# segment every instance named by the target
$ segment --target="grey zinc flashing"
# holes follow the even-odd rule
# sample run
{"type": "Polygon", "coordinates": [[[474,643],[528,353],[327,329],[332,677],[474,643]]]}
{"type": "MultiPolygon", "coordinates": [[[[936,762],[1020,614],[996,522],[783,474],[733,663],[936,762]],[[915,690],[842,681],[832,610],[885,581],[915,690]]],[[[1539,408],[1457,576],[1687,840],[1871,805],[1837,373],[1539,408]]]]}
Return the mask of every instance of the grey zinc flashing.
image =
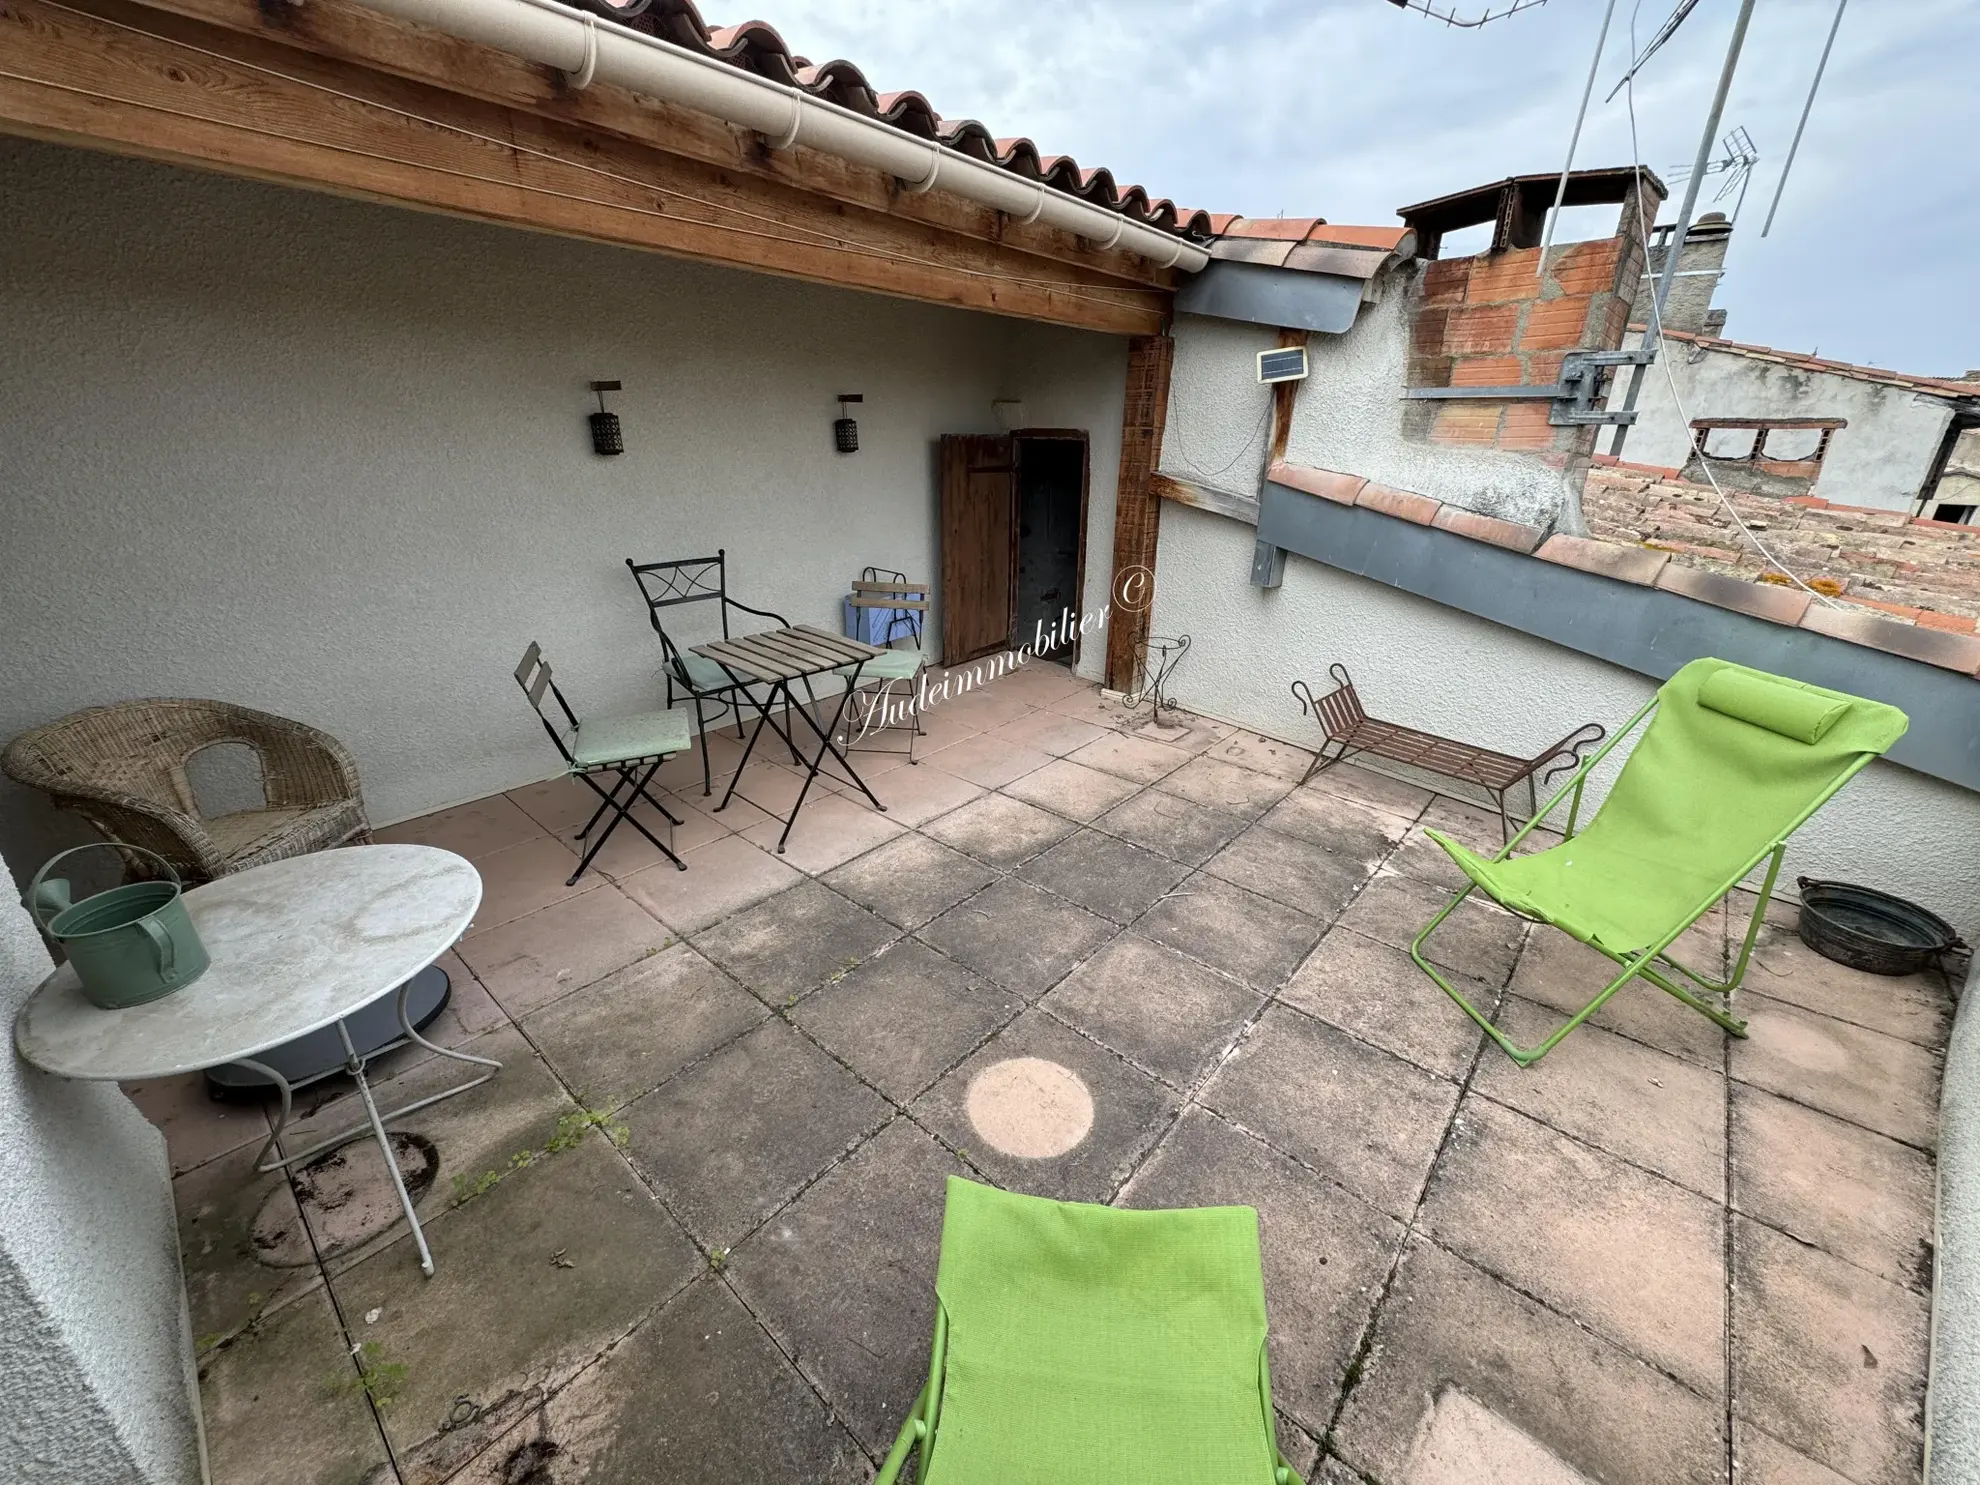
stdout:
{"type": "Polygon", "coordinates": [[[1218,260],[1184,282],[1176,291],[1176,311],[1271,326],[1334,333],[1342,333],[1352,327],[1366,288],[1361,278],[1273,267],[1265,264],[1218,260]]]}

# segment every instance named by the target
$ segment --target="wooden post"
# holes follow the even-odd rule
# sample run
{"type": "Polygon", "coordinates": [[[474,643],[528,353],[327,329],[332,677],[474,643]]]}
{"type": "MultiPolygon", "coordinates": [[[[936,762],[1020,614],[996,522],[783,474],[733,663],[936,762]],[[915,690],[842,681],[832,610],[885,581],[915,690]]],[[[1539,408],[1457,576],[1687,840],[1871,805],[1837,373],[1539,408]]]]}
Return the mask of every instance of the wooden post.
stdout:
{"type": "Polygon", "coordinates": [[[1161,503],[1150,481],[1159,457],[1166,417],[1174,343],[1166,334],[1130,338],[1114,525],[1114,554],[1108,623],[1106,686],[1116,690],[1132,688],[1149,631],[1161,503]]]}

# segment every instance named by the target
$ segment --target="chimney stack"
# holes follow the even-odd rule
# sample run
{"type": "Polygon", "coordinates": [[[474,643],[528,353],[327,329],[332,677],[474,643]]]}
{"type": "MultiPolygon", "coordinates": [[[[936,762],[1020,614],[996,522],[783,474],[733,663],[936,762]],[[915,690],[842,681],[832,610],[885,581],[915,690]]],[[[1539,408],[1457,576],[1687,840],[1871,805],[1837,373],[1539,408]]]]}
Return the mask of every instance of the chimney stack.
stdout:
{"type": "MultiPolygon", "coordinates": [[[[1700,217],[1688,231],[1679,257],[1678,270],[1664,314],[1665,328],[1713,337],[1723,336],[1726,310],[1713,308],[1712,302],[1721,277],[1733,227],[1723,212],[1709,212],[1700,217]]],[[[1640,298],[1640,317],[1647,319],[1651,294],[1675,228],[1668,225],[1653,229],[1644,286],[1640,298]]]]}

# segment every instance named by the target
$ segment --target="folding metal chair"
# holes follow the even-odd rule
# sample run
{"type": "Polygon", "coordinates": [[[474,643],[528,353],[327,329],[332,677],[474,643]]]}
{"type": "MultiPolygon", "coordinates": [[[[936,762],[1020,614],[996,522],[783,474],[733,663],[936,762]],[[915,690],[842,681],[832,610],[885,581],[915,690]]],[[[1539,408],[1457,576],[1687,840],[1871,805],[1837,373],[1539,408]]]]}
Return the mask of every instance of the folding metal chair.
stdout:
{"type": "MultiPolygon", "coordinates": [[[[646,563],[625,559],[646,605],[650,624],[661,641],[665,658],[663,673],[669,710],[682,698],[693,699],[696,732],[701,744],[705,797],[713,793],[706,729],[709,720],[719,723],[725,711],[734,711],[738,740],[743,737],[744,725],[740,704],[747,689],[718,664],[676,644],[662,623],[661,610],[691,603],[714,601],[719,607],[722,639],[731,639],[730,610],[774,620],[779,627],[789,627],[791,622],[778,613],[749,606],[729,596],[726,590],[726,549],[719,549],[714,556],[646,563]],[[703,713],[707,702],[715,705],[712,717],[703,713]]],[[[793,750],[793,762],[803,763],[793,750]]]]}
{"type": "Polygon", "coordinates": [[[686,865],[667,844],[660,842],[630,811],[641,798],[661,812],[672,828],[683,823],[647,790],[656,772],[665,760],[692,746],[686,717],[671,710],[580,722],[552,677],[550,664],[542,658],[539,644],[532,640],[514,674],[564,760],[569,774],[583,781],[602,801],[576,837],[589,842],[567,885],[575,884],[621,821],[627,822],[684,872],[686,865]],[[544,706],[546,694],[555,702],[566,723],[561,729],[544,706]],[[608,772],[617,775],[609,790],[601,786],[595,775],[608,772]],[[612,817],[594,838],[591,833],[608,810],[612,817]]]}
{"type": "MultiPolygon", "coordinates": [[[[901,572],[867,567],[845,601],[850,615],[858,618],[856,639],[883,646],[883,653],[858,667],[852,719],[848,720],[847,749],[873,731],[903,728],[908,732],[907,762],[915,765],[915,739],[924,734],[918,706],[911,704],[904,712],[905,721],[887,721],[896,686],[904,687],[904,696],[912,703],[927,662],[923,646],[924,617],[929,607],[927,584],[912,582],[901,572]],[[894,641],[904,633],[912,641],[913,649],[894,649],[894,641]],[[881,621],[873,624],[868,614],[881,621]]],[[[838,672],[851,680],[853,668],[847,667],[838,672]]],[[[866,748],[861,751],[900,751],[896,749],[866,748]]]]}

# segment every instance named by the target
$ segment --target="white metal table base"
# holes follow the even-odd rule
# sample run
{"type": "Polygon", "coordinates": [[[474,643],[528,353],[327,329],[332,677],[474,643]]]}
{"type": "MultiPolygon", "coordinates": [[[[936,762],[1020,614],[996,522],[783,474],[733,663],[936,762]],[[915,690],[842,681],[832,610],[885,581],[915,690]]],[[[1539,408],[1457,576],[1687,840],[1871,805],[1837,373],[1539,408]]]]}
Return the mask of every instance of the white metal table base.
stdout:
{"type": "Polygon", "coordinates": [[[397,1009],[404,1037],[447,1059],[474,1064],[489,1069],[478,1077],[381,1114],[376,1105],[365,1071],[368,1061],[406,1042],[400,1041],[365,1054],[357,1053],[343,1018],[335,1023],[346,1054],[345,1070],[353,1079],[367,1114],[367,1124],[354,1126],[296,1153],[272,1158],[293,1110],[293,1094],[290,1082],[273,1068],[248,1058],[234,1059],[237,1065],[248,1067],[272,1080],[280,1092],[283,1109],[257,1159],[257,1172],[284,1170],[302,1161],[368,1135],[376,1140],[418,1249],[422,1271],[429,1278],[435,1271],[431,1253],[389,1140],[385,1124],[489,1082],[503,1065],[500,1061],[449,1049],[427,1040],[412,1026],[407,1009],[412,980],[407,980],[397,991],[397,1009]]]}

